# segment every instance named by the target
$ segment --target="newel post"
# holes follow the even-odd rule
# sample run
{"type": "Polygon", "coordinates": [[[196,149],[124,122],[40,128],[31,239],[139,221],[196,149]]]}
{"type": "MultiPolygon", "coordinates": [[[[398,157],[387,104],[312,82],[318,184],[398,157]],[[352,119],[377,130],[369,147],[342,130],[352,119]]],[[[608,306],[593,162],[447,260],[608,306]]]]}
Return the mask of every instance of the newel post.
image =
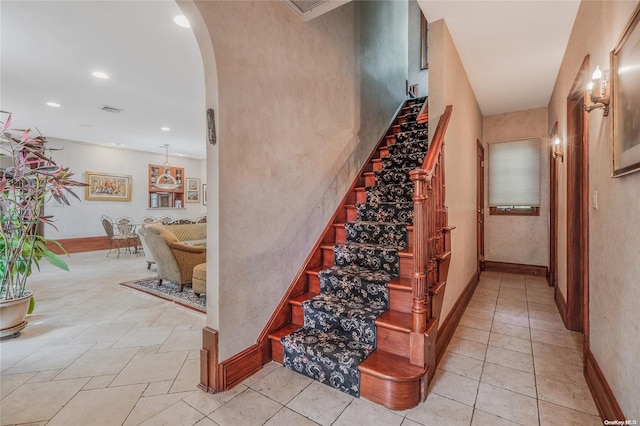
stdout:
{"type": "Polygon", "coordinates": [[[429,177],[427,171],[422,169],[410,171],[410,178],[414,183],[414,193],[413,197],[414,207],[414,246],[413,271],[411,276],[412,294],[413,301],[412,310],[412,320],[411,331],[414,333],[425,333],[427,321],[426,296],[427,285],[426,266],[427,220],[427,186],[429,177]]]}

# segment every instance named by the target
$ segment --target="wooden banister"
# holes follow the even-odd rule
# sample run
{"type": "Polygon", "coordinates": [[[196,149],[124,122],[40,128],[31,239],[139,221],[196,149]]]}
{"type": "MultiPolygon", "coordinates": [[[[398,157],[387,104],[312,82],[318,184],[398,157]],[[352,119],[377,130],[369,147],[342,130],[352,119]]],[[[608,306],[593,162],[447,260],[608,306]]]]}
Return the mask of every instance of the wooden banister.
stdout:
{"type": "MultiPolygon", "coordinates": [[[[412,296],[413,300],[410,345],[410,364],[421,366],[426,364],[435,368],[435,339],[437,332],[437,323],[440,315],[450,257],[449,241],[442,230],[448,229],[447,209],[445,203],[444,136],[454,107],[448,105],[440,118],[431,143],[421,168],[410,172],[410,178],[414,183],[414,236],[413,271],[411,276],[412,296]]],[[[425,120],[428,116],[427,110],[424,106],[419,116],[424,114],[425,120]]],[[[423,393],[422,400],[427,396],[423,393]]]]}

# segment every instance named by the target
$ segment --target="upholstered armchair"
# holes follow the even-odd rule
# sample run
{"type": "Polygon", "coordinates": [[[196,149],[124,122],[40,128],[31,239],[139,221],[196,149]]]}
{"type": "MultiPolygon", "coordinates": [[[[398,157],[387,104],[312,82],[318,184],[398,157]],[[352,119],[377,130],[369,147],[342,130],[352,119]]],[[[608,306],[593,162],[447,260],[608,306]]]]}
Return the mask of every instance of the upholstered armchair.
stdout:
{"type": "Polygon", "coordinates": [[[193,268],[197,265],[206,262],[206,247],[200,246],[193,246],[180,242],[175,235],[166,229],[160,224],[153,223],[143,225],[144,231],[144,239],[148,248],[156,262],[158,271],[158,285],[161,285],[164,280],[179,284],[179,291],[183,290],[185,284],[191,283],[193,274],[193,268]]]}
{"type": "Polygon", "coordinates": [[[150,269],[151,265],[156,263],[156,262],[146,242],[145,237],[145,221],[142,226],[138,229],[138,235],[143,249],[143,253],[146,261],[148,265],[146,269],[150,269]]]}

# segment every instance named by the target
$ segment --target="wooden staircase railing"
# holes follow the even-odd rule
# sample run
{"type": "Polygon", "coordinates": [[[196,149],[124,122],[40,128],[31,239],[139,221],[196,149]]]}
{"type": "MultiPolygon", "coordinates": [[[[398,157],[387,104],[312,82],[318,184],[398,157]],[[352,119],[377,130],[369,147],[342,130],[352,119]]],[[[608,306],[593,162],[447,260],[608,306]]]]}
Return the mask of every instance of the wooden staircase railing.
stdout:
{"type": "MultiPolygon", "coordinates": [[[[427,372],[429,380],[435,372],[436,356],[435,346],[440,315],[450,260],[450,232],[452,228],[448,228],[447,209],[445,203],[444,137],[453,108],[450,104],[441,116],[432,141],[421,168],[410,172],[410,177],[414,184],[414,268],[411,280],[413,302],[410,341],[410,361],[412,365],[421,366],[426,365],[430,367],[427,372]]],[[[428,117],[426,102],[418,117],[418,122],[428,117]]],[[[421,400],[425,399],[428,380],[422,385],[421,400]]]]}

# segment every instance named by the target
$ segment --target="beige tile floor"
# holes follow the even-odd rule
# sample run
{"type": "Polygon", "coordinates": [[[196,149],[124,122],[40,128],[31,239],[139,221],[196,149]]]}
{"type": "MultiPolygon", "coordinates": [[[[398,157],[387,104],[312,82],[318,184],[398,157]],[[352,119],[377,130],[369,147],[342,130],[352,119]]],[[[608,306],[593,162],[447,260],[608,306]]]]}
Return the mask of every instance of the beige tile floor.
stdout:
{"type": "Polygon", "coordinates": [[[426,401],[414,409],[395,412],[336,391],[272,363],[231,391],[214,395],[197,390],[201,328],[206,324],[204,315],[115,284],[150,275],[142,257],[105,258],[105,251],[73,255],[70,261],[71,273],[62,272],[47,265],[33,276],[31,288],[37,293],[37,308],[22,336],[0,342],[1,393],[0,414],[1,425],[197,425],[245,426],[256,425],[474,425],[602,425],[580,369],[579,337],[565,330],[553,302],[551,289],[539,278],[495,273],[485,273],[441,361],[426,401]]]}

